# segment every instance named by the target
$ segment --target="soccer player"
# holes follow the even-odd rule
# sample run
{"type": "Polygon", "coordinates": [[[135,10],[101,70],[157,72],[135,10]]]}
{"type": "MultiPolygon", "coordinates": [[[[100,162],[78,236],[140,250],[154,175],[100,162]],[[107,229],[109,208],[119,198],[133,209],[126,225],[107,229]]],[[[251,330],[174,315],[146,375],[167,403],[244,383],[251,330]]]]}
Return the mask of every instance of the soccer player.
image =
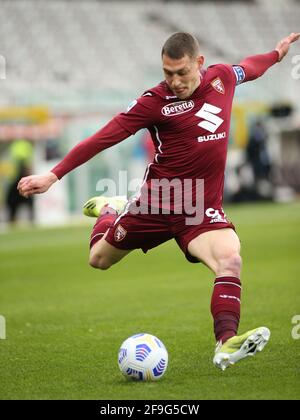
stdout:
{"type": "Polygon", "coordinates": [[[241,288],[240,276],[241,270],[240,242],[233,224],[227,219],[222,207],[224,177],[232,102],[236,85],[258,78],[270,67],[283,59],[289,50],[290,44],[299,39],[300,33],[293,33],[281,40],[273,51],[265,54],[248,57],[236,65],[219,64],[203,69],[204,58],[201,54],[197,40],[189,33],[175,33],[167,39],[162,50],[162,63],[165,80],[155,87],[148,90],[128,107],[127,111],[116,116],[97,133],[79,143],[67,155],[50,173],[43,175],[34,175],[20,179],[18,187],[20,194],[26,197],[47,191],[53,183],[103,150],[116,144],[143,128],[147,128],[150,132],[155,148],[154,160],[147,167],[140,193],[125,206],[125,201],[119,198],[94,197],[84,205],[84,214],[98,218],[91,234],[90,249],[90,266],[104,270],[118,262],[132,250],[140,248],[145,252],[172,238],[176,240],[188,260],[192,262],[202,262],[214,272],[215,280],[211,303],[211,311],[214,321],[214,331],[217,343],[213,363],[223,371],[232,364],[263,349],[271,336],[267,327],[260,327],[237,337],[240,316],[241,288]],[[161,192],[169,192],[169,202],[161,197],[161,192]]]}

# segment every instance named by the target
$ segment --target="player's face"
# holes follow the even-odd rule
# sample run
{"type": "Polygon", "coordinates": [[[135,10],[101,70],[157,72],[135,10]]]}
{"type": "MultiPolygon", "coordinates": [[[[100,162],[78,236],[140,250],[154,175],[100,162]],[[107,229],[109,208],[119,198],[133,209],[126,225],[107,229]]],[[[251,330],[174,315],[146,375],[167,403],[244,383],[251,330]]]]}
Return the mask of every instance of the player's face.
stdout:
{"type": "Polygon", "coordinates": [[[200,84],[200,78],[199,71],[203,64],[204,60],[203,56],[192,58],[187,55],[179,59],[172,59],[166,55],[163,55],[162,59],[163,65],[163,69],[165,77],[166,82],[170,88],[177,97],[181,99],[186,99],[192,95],[192,94],[200,84]]]}

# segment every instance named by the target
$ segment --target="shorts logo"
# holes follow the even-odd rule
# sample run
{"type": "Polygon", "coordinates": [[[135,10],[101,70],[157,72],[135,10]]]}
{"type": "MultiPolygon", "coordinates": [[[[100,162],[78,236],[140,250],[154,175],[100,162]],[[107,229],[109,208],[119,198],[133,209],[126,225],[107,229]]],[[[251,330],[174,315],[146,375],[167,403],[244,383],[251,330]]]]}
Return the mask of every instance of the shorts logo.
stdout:
{"type": "Polygon", "coordinates": [[[221,216],[220,211],[213,208],[208,208],[205,213],[207,217],[211,218],[210,223],[228,223],[227,219],[226,221],[226,216],[222,209],[221,212],[224,214],[222,215],[221,216]]]}
{"type": "Polygon", "coordinates": [[[187,112],[193,109],[194,107],[194,102],[191,100],[187,101],[182,101],[174,102],[164,106],[161,111],[164,116],[168,116],[179,115],[187,112]]]}
{"type": "Polygon", "coordinates": [[[117,242],[121,242],[125,237],[127,233],[127,231],[119,224],[115,231],[114,236],[115,241],[117,242]]]}
{"type": "Polygon", "coordinates": [[[211,84],[212,86],[218,93],[225,94],[225,90],[222,80],[218,77],[212,81],[211,84]]]}

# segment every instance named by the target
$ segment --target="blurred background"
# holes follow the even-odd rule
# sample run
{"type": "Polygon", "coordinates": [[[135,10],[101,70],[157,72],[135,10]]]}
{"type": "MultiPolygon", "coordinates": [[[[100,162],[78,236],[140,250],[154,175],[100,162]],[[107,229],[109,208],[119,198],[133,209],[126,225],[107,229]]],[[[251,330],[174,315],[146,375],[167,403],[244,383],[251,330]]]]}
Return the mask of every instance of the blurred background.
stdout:
{"type": "MultiPolygon", "coordinates": [[[[0,0],[0,231],[17,222],[53,225],[80,220],[82,205],[89,197],[100,193],[98,180],[113,179],[121,189],[115,192],[122,194],[129,192],[130,181],[142,178],[146,165],[152,158],[152,151],[147,133],[143,131],[101,154],[67,176],[47,193],[30,200],[22,200],[15,191],[19,178],[32,173],[47,173],[77,143],[98,130],[115,114],[124,110],[130,102],[163,79],[160,55],[162,45],[168,36],[177,31],[192,32],[199,40],[208,66],[220,62],[236,64],[246,56],[271,51],[282,37],[300,30],[300,0],[196,1],[115,1],[93,0],[0,0]]],[[[237,87],[232,116],[230,144],[226,177],[225,198],[227,202],[271,201],[286,202],[297,200],[300,190],[300,43],[293,45],[289,54],[282,63],[271,68],[266,75],[254,82],[237,87]]]]}

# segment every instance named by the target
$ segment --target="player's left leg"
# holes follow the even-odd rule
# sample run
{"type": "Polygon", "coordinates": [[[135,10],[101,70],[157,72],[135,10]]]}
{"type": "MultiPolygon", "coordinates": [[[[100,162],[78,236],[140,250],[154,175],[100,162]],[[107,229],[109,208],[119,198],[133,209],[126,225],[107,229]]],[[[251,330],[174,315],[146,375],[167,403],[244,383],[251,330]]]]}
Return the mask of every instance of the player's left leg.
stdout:
{"type": "Polygon", "coordinates": [[[188,252],[194,257],[205,263],[215,274],[216,278],[211,303],[211,312],[214,319],[214,329],[217,342],[216,353],[214,359],[214,364],[223,370],[232,364],[250,355],[255,355],[257,351],[261,351],[269,339],[270,333],[267,328],[261,327],[251,331],[241,336],[237,336],[240,317],[241,287],[240,276],[241,272],[242,260],[240,254],[240,242],[235,230],[228,228],[204,232],[188,243],[188,252]]]}
{"type": "Polygon", "coordinates": [[[197,258],[204,263],[214,272],[217,277],[230,276],[239,278],[241,273],[242,261],[240,254],[240,242],[238,237],[234,230],[230,228],[226,228],[222,229],[211,230],[201,234],[191,241],[188,245],[188,251],[192,256],[197,258]]]}
{"type": "Polygon", "coordinates": [[[211,303],[211,310],[214,321],[214,329],[216,340],[224,342],[233,336],[237,333],[240,317],[241,287],[240,278],[242,262],[240,255],[240,242],[238,237],[234,230],[230,228],[218,229],[205,232],[199,235],[188,244],[188,252],[194,257],[205,263],[214,273],[216,277],[214,287],[211,303]]]}
{"type": "Polygon", "coordinates": [[[261,352],[264,348],[270,338],[270,330],[265,327],[260,327],[253,330],[247,332],[242,335],[238,336],[234,336],[226,341],[224,344],[221,341],[217,344],[213,361],[216,367],[220,368],[224,371],[228,366],[232,365],[241,360],[249,356],[254,356],[257,352],[261,352]]]}

